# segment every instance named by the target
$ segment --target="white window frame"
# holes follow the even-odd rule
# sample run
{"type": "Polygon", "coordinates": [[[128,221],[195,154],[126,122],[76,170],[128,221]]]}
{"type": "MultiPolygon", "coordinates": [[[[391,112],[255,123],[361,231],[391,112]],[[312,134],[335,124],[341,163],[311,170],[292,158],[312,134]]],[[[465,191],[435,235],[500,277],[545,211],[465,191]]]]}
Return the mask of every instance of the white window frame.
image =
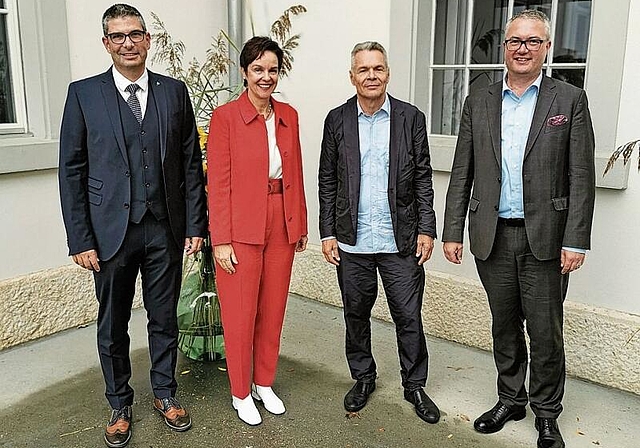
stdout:
{"type": "MultiPolygon", "coordinates": [[[[453,70],[463,70],[464,77],[462,98],[466,98],[469,93],[469,80],[471,71],[504,70],[504,63],[475,64],[471,63],[472,51],[470,44],[474,24],[473,13],[476,0],[468,0],[467,7],[467,16],[465,34],[465,60],[463,64],[435,64],[434,59],[435,32],[436,28],[435,24],[437,1],[433,0],[432,5],[431,44],[429,59],[430,64],[429,79],[434,80],[434,71],[453,70]]],[[[588,59],[583,63],[554,63],[553,60],[556,30],[557,15],[559,0],[551,0],[551,13],[549,18],[551,23],[551,37],[552,47],[543,68],[546,75],[551,77],[554,69],[585,69],[584,87],[587,85],[587,72],[588,59]]],[[[590,0],[592,5],[589,27],[589,38],[587,44],[587,55],[589,52],[592,36],[591,30],[593,22],[593,6],[594,0],[590,0]]],[[[429,106],[429,113],[433,115],[433,85],[429,90],[428,102],[429,106]]],[[[507,17],[513,16],[514,0],[509,0],[507,7],[507,17]]],[[[456,134],[445,134],[433,133],[429,127],[430,135],[455,138],[456,134]]]]}
{"type": "Polygon", "coordinates": [[[7,38],[9,57],[9,67],[11,79],[11,87],[16,121],[13,123],[0,123],[0,135],[15,134],[21,134],[27,132],[27,120],[25,98],[24,80],[22,68],[22,56],[20,38],[20,32],[18,20],[18,9],[16,0],[5,0],[5,8],[0,8],[0,14],[6,18],[7,38]]]}

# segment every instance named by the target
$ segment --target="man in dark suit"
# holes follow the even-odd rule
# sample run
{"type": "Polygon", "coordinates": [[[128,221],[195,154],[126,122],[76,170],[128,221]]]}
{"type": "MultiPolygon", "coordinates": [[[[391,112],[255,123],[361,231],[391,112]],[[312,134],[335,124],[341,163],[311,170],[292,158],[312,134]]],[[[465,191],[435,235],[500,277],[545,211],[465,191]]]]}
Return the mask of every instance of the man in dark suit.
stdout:
{"type": "Polygon", "coordinates": [[[206,208],[201,157],[192,108],[184,83],[146,70],[145,63],[150,43],[150,35],[138,10],[128,5],[116,4],[103,14],[103,44],[113,61],[113,66],[103,74],[72,83],[69,88],[61,127],[59,178],[62,209],[70,253],[75,263],[93,272],[98,302],[98,349],[106,386],[106,397],[113,410],[105,434],[105,443],[111,447],[125,447],[131,436],[131,410],[133,391],[129,384],[131,374],[128,328],[137,274],[141,273],[144,305],[147,311],[151,367],[150,378],[155,398],[154,406],[163,416],[168,426],[177,431],[187,430],[191,425],[190,415],[175,398],[176,387],[177,329],[176,305],[180,290],[183,249],[188,255],[198,251],[206,234],[206,208]]]}
{"type": "Polygon", "coordinates": [[[423,390],[427,380],[428,356],[421,315],[425,277],[423,265],[431,256],[436,230],[433,202],[432,175],[424,114],[413,106],[387,95],[386,91],[389,75],[386,51],[378,42],[363,42],[355,46],[351,54],[350,80],[356,88],[356,95],[329,113],[325,121],[319,171],[320,232],[325,260],[337,267],[338,280],[343,300],[346,329],[346,355],[352,377],[356,382],[344,399],[345,409],[353,413],[362,409],[375,388],[376,366],[371,350],[371,310],[377,296],[377,271],[380,274],[396,329],[405,399],[413,404],[418,416],[429,423],[436,423],[440,416],[438,408],[423,390]]]}
{"type": "Polygon", "coordinates": [[[539,433],[538,448],[565,447],[556,420],[562,410],[565,374],[563,335],[563,305],[570,273],[582,265],[589,247],[595,195],[594,138],[586,96],[584,90],[542,75],[542,67],[551,44],[549,18],[537,11],[525,10],[507,21],[503,54],[507,69],[504,80],[470,95],[465,101],[447,196],[443,237],[445,257],[458,265],[462,260],[465,217],[469,210],[469,237],[479,276],[486,291],[493,319],[492,329],[494,356],[498,374],[498,403],[474,422],[476,430],[483,433],[498,432],[507,421],[524,419],[527,401],[536,416],[535,425],[539,433]],[[524,320],[530,339],[530,372],[529,395],[525,387],[528,357],[524,331],[524,320]]]}

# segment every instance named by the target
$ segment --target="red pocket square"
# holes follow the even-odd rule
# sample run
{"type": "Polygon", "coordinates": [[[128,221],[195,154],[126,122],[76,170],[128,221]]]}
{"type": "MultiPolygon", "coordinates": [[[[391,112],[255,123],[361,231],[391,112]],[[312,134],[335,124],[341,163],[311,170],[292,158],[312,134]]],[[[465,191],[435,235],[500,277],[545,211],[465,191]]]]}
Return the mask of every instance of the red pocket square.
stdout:
{"type": "Polygon", "coordinates": [[[566,115],[562,114],[561,114],[549,118],[547,121],[547,125],[550,126],[559,126],[563,125],[568,122],[568,119],[566,115]]]}

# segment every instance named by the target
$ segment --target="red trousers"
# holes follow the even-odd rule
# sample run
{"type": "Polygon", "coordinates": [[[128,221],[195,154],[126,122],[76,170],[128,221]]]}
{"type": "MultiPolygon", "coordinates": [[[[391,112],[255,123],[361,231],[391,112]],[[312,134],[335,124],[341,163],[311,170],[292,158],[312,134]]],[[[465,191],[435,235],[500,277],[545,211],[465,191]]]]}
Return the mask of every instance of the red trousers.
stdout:
{"type": "Polygon", "coordinates": [[[232,395],[242,399],[249,395],[251,382],[261,386],[271,386],[275,377],[279,352],[281,335],[290,281],[295,245],[289,243],[285,223],[284,207],[282,194],[269,194],[265,243],[261,245],[248,244],[233,242],[232,245],[238,262],[235,266],[236,272],[230,275],[221,269],[217,269],[217,283],[220,300],[228,374],[230,381],[232,395]]]}

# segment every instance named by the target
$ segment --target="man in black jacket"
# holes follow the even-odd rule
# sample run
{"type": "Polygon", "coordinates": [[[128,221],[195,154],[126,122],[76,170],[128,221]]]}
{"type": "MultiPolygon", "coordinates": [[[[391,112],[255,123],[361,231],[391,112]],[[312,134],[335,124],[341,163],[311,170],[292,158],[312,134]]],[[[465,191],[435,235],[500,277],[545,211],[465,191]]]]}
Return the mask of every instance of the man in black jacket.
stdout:
{"type": "Polygon", "coordinates": [[[365,407],[369,396],[375,389],[376,365],[371,352],[371,310],[377,296],[377,271],[381,276],[391,314],[396,326],[402,381],[405,399],[413,404],[418,416],[429,423],[436,423],[440,416],[438,408],[423,390],[427,379],[428,355],[421,317],[421,311],[425,277],[423,265],[431,256],[436,232],[431,170],[424,114],[415,107],[386,94],[389,72],[385,48],[377,42],[362,42],[352,49],[350,78],[358,93],[344,104],[329,112],[325,122],[319,170],[320,232],[325,260],[336,266],[343,301],[346,330],[346,356],[355,384],[344,398],[346,411],[355,412],[365,407]]]}

